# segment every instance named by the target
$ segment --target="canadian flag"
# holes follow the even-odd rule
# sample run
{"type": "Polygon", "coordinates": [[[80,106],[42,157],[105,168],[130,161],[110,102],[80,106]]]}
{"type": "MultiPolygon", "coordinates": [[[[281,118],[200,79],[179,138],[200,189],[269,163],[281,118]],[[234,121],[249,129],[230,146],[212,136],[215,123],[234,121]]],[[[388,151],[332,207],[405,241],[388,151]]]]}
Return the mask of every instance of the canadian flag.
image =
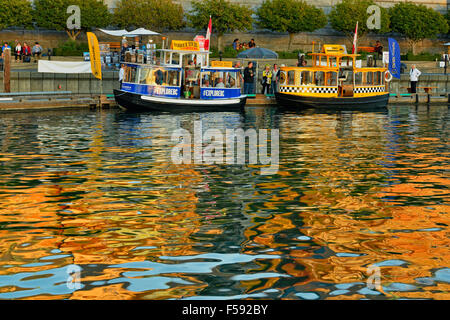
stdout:
{"type": "Polygon", "coordinates": [[[357,39],[358,25],[358,21],[355,28],[355,30],[353,44],[352,50],[352,54],[355,54],[356,52],[357,46],[356,48],[357,44],[357,39]]]}
{"type": "Polygon", "coordinates": [[[210,38],[212,31],[212,24],[211,15],[209,21],[209,22],[207,30],[206,38],[205,42],[205,46],[204,46],[207,51],[209,51],[210,45],[210,38]]]}

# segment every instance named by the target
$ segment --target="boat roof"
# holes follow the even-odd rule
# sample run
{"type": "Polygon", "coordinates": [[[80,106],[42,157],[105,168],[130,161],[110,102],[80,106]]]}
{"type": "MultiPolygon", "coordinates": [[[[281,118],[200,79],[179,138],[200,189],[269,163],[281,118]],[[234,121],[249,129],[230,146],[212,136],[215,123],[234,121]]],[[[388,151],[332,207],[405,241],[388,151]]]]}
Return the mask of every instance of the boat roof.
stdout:
{"type": "Polygon", "coordinates": [[[171,52],[183,54],[209,54],[212,52],[208,51],[200,51],[188,50],[184,50],[166,49],[159,49],[156,51],[165,52],[171,52]]]}

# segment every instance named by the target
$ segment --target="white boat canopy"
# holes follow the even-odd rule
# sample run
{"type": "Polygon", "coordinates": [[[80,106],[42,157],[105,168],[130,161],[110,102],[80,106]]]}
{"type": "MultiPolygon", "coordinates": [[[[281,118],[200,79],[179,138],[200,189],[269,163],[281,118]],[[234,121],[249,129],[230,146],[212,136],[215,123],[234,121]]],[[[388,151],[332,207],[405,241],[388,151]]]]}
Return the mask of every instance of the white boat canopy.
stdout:
{"type": "Polygon", "coordinates": [[[128,32],[128,31],[124,29],[120,30],[111,30],[99,29],[100,31],[109,35],[120,37],[124,37],[123,36],[127,37],[142,36],[146,36],[159,35],[159,33],[143,28],[138,28],[138,29],[128,32]]]}

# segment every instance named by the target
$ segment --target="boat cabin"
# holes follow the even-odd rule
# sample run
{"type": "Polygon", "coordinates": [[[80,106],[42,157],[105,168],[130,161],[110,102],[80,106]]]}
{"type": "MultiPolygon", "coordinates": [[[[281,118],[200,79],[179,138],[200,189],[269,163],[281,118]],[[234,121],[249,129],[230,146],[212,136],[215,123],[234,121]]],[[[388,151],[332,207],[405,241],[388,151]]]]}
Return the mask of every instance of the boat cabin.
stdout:
{"type": "Polygon", "coordinates": [[[232,67],[231,62],[219,61],[216,62],[212,61],[212,66],[209,66],[209,52],[200,51],[165,49],[161,49],[159,62],[155,65],[130,63],[125,62],[125,73],[121,89],[125,91],[146,95],[169,98],[194,99],[223,99],[241,97],[241,82],[240,69],[232,67]]]}
{"type": "Polygon", "coordinates": [[[359,55],[346,53],[345,46],[337,45],[324,45],[321,53],[311,53],[312,59],[312,65],[300,67],[282,67],[280,74],[280,92],[285,93],[326,97],[356,97],[386,92],[385,73],[387,69],[383,67],[361,67],[361,61],[356,59],[359,55]]]}

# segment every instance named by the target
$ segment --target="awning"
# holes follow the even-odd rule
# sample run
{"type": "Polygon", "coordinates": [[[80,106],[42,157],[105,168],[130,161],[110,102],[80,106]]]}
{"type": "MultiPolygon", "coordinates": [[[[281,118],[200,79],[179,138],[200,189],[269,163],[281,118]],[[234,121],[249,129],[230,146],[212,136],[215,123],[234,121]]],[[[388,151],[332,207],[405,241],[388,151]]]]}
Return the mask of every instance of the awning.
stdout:
{"type": "Polygon", "coordinates": [[[148,30],[144,28],[139,28],[135,30],[129,32],[127,36],[144,36],[159,35],[159,33],[149,30],[148,30]]]}
{"type": "Polygon", "coordinates": [[[55,61],[39,60],[38,67],[38,72],[47,73],[92,73],[91,68],[91,62],[77,62],[55,61]]]}
{"type": "Polygon", "coordinates": [[[138,28],[138,29],[128,32],[128,31],[124,29],[120,30],[111,30],[99,29],[100,31],[105,33],[109,35],[120,37],[124,36],[127,37],[144,36],[148,36],[159,35],[159,33],[143,28],[138,28]]]}
{"type": "Polygon", "coordinates": [[[98,29],[101,31],[109,35],[121,37],[129,33],[128,32],[128,31],[124,29],[120,30],[110,30],[98,29]]]}

